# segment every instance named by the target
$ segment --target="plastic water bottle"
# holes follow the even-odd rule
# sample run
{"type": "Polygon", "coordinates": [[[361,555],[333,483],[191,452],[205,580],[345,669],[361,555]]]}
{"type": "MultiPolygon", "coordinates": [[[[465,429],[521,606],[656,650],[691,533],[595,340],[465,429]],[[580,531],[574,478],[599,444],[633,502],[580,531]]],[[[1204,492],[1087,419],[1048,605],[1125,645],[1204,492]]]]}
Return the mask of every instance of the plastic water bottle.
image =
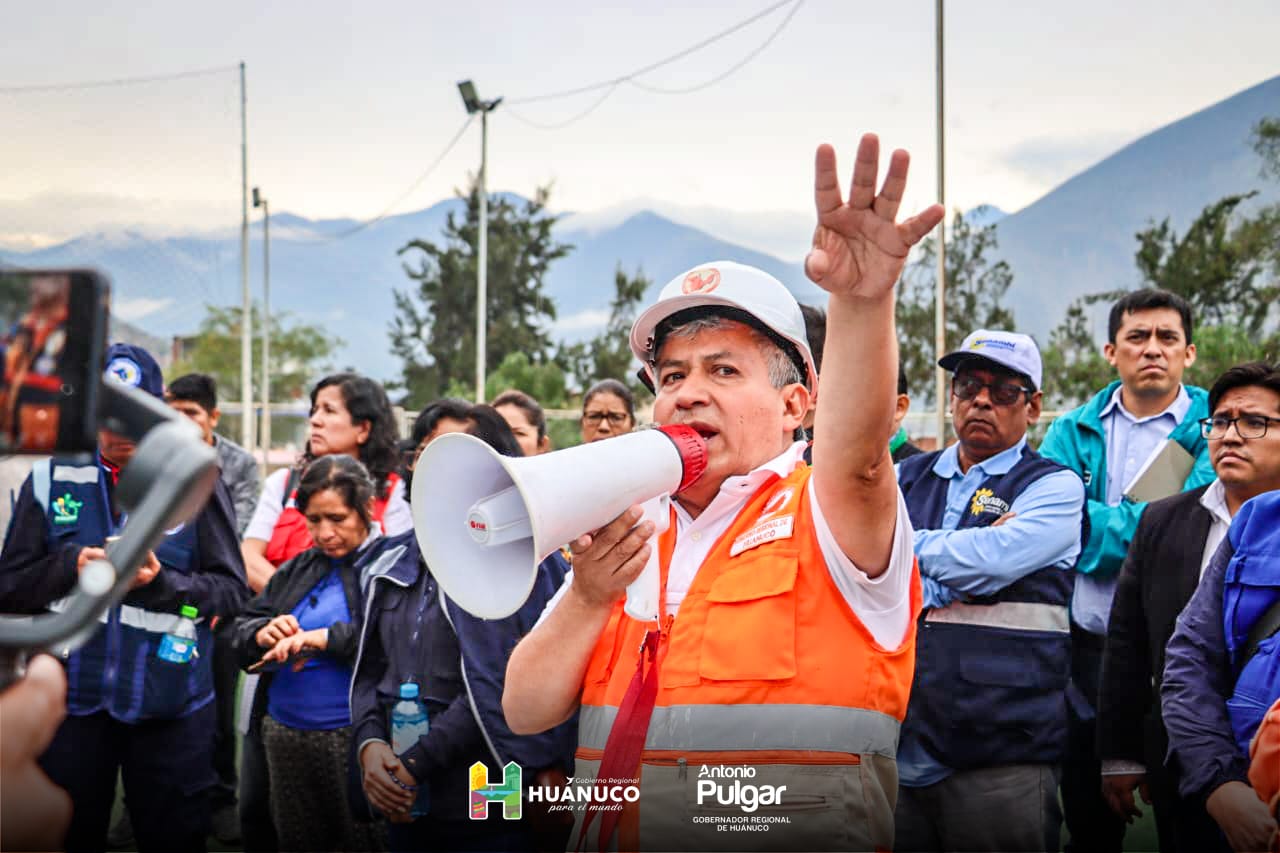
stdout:
{"type": "Polygon", "coordinates": [[[176,626],[163,637],[157,653],[159,658],[168,662],[178,664],[187,664],[197,653],[197,638],[194,620],[198,615],[197,607],[185,604],[180,611],[181,616],[176,626]]]}
{"type": "MultiPolygon", "coordinates": [[[[407,680],[399,686],[400,699],[393,707],[391,713],[391,730],[392,748],[396,755],[402,755],[418,742],[419,738],[427,734],[429,730],[428,714],[425,706],[419,697],[419,684],[407,680]]],[[[417,795],[410,813],[415,818],[426,815],[429,810],[429,794],[426,784],[419,784],[417,795]]]]}

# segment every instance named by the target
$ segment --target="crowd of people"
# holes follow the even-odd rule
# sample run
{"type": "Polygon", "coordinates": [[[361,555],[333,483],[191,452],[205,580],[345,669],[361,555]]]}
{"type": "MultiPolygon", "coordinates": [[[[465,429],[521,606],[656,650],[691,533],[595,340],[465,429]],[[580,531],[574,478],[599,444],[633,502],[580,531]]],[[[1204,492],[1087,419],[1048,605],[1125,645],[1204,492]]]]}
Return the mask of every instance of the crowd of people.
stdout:
{"type": "MultiPolygon", "coordinates": [[[[100,849],[130,833],[139,850],[204,849],[206,832],[250,850],[676,850],[737,849],[1058,850],[1091,851],[1119,851],[1141,800],[1153,806],[1161,851],[1280,849],[1280,425],[1280,366],[1254,361],[1229,368],[1205,391],[1182,381],[1195,358],[1194,317],[1186,301],[1165,290],[1130,291],[1111,307],[1104,353],[1117,378],[1081,407],[1056,417],[1035,447],[1046,376],[1035,340],[1014,330],[976,329],[937,363],[951,374],[949,406],[956,443],[926,451],[911,443],[902,425],[911,401],[897,353],[893,292],[909,249],[942,219],[938,206],[899,221],[908,157],[896,151],[877,193],[878,140],[863,137],[848,198],[841,195],[832,149],[819,148],[815,197],[819,223],[805,271],[828,295],[827,311],[800,306],[783,285],[758,269],[723,260],[677,275],[635,321],[630,344],[654,393],[653,422],[692,426],[706,443],[706,473],[673,497],[664,528],[640,505],[543,559],[525,605],[506,619],[481,620],[455,604],[421,556],[407,498],[420,451],[444,432],[468,432],[507,457],[550,452],[545,412],[529,394],[508,390],[486,405],[445,398],[426,405],[403,440],[382,386],[352,372],[325,377],[312,390],[308,443],[298,462],[261,479],[251,456],[218,433],[216,387],[205,375],[163,380],[154,359],[138,347],[113,345],[107,363],[193,420],[219,455],[221,478],[202,513],[166,534],[129,592],[81,647],[63,654],[66,716],[39,755],[39,768],[73,799],[66,849],[100,849]],[[510,761],[540,790],[631,779],[638,796],[564,812],[531,798],[515,821],[498,808],[476,817],[466,779],[478,760],[493,781],[510,761]],[[780,819],[763,834],[726,833],[705,815],[741,814],[708,767],[775,792],[756,812],[780,819]],[[389,712],[409,683],[428,709],[430,728],[406,749],[394,749],[389,712]],[[661,577],[660,618],[642,622],[623,610],[624,589],[649,566],[661,577]],[[196,657],[178,665],[160,653],[184,606],[195,606],[196,657]],[[109,827],[118,776],[123,782],[127,824],[109,827]],[[247,723],[236,738],[236,695],[247,723]]],[[[60,609],[83,567],[125,521],[113,492],[133,445],[104,431],[94,462],[39,461],[19,493],[0,559],[0,610],[18,614],[60,609]]],[[[583,392],[582,442],[608,440],[638,427],[632,388],[609,378],[583,392]]]]}

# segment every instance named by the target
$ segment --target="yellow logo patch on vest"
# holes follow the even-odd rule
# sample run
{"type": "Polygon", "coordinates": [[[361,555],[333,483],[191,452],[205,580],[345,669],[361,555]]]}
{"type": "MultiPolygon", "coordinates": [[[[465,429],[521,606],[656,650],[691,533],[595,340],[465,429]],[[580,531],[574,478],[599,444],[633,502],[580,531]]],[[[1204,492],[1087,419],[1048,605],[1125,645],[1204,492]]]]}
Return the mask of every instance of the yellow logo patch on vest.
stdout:
{"type": "Polygon", "coordinates": [[[991,489],[983,488],[976,491],[971,500],[971,515],[976,516],[986,513],[994,514],[999,516],[1007,513],[1011,510],[1009,504],[994,495],[991,489]]]}
{"type": "Polygon", "coordinates": [[[69,492],[53,501],[54,516],[53,524],[73,524],[78,522],[80,511],[83,506],[83,502],[75,500],[69,492]]]}

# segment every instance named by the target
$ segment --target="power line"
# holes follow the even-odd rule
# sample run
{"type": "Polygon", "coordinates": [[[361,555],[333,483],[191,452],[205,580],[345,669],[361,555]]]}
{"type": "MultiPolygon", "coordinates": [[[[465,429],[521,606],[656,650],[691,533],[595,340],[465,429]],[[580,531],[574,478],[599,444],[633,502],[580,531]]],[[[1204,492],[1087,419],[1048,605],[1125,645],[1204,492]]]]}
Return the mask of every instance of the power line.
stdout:
{"type": "MultiPolygon", "coordinates": [[[[744,28],[789,4],[794,4],[797,10],[804,0],[780,0],[759,12],[693,45],[634,71],[609,79],[571,89],[532,96],[509,99],[505,102],[508,106],[533,103],[573,96],[609,87],[615,87],[622,82],[634,82],[634,78],[649,73],[686,57],[744,28]]],[[[794,15],[795,9],[787,16],[787,22],[794,15]]],[[[769,41],[777,35],[776,31],[769,41]]]]}
{"type": "Polygon", "coordinates": [[[60,84],[41,84],[0,87],[0,94],[15,94],[65,91],[135,85],[174,80],[238,71],[239,65],[218,67],[155,75],[60,84]]]}
{"type": "Polygon", "coordinates": [[[634,78],[626,81],[633,86],[652,93],[672,95],[693,93],[712,86],[726,79],[748,64],[770,46],[777,37],[785,29],[805,0],[796,0],[795,4],[771,34],[762,43],[736,64],[730,66],[727,70],[704,82],[687,87],[667,88],[644,83],[634,78]]]}
{"type": "Polygon", "coordinates": [[[424,172],[417,177],[410,186],[375,217],[336,234],[324,236],[309,242],[318,243],[327,243],[347,238],[383,220],[430,176],[461,139],[474,120],[474,115],[468,115],[466,120],[445,147],[424,172]]]}
{"type": "Polygon", "coordinates": [[[609,86],[600,97],[584,110],[560,122],[544,123],[526,117],[508,107],[504,112],[523,124],[542,130],[556,130],[565,128],[587,117],[602,105],[615,91],[619,83],[614,83],[609,86]]]}

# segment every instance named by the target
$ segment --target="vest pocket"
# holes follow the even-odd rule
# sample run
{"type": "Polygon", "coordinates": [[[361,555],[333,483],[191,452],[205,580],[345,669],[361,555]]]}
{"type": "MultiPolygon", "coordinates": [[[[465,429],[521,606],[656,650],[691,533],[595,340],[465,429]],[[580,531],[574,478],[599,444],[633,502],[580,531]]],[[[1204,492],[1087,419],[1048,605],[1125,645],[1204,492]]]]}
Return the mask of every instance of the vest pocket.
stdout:
{"type": "Polygon", "coordinates": [[[707,612],[700,653],[699,673],[702,678],[720,681],[756,680],[784,680],[796,676],[796,615],[795,586],[798,568],[798,550],[774,547],[753,555],[740,557],[712,583],[707,596],[707,612]]]}

